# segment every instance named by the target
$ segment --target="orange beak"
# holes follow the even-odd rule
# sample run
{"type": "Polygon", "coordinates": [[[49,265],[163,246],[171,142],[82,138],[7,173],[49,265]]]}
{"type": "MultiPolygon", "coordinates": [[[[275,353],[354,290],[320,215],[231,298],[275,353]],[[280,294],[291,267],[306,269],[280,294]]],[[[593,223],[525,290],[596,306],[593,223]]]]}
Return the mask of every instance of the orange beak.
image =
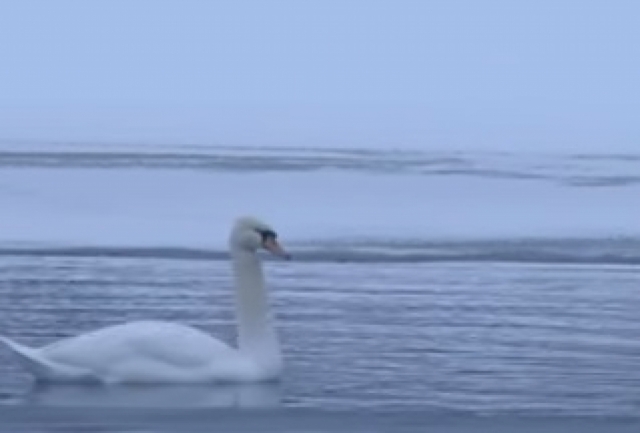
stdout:
{"type": "Polygon", "coordinates": [[[275,255],[283,258],[289,260],[291,257],[280,245],[273,237],[269,237],[262,244],[265,249],[271,253],[275,255]]]}

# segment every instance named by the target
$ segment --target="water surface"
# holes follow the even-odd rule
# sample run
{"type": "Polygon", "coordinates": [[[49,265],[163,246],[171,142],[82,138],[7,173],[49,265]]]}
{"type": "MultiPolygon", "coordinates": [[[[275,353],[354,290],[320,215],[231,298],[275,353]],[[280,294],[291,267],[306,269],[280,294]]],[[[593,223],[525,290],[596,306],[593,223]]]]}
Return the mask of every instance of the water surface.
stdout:
{"type": "Polygon", "coordinates": [[[99,327],[132,320],[161,319],[191,324],[235,345],[232,287],[225,237],[233,217],[241,213],[256,213],[274,224],[296,259],[290,262],[266,260],[266,271],[287,364],[281,383],[267,386],[90,388],[34,386],[5,348],[0,348],[0,418],[6,425],[27,426],[31,419],[63,426],[148,426],[156,430],[203,431],[215,424],[232,428],[263,422],[263,431],[302,431],[298,418],[327,431],[400,431],[428,423],[461,430],[498,419],[520,431],[536,425],[548,431],[631,428],[640,412],[640,326],[636,317],[640,307],[640,210],[638,206],[640,159],[634,155],[537,155],[392,152],[297,149],[174,148],[160,152],[143,149],[105,151],[105,147],[48,147],[27,151],[11,148],[0,151],[0,198],[4,214],[0,226],[0,333],[34,347],[99,327]],[[175,423],[160,420],[160,413],[173,413],[175,423]],[[374,420],[386,412],[395,425],[374,420]],[[253,415],[234,419],[229,409],[253,415]]]}

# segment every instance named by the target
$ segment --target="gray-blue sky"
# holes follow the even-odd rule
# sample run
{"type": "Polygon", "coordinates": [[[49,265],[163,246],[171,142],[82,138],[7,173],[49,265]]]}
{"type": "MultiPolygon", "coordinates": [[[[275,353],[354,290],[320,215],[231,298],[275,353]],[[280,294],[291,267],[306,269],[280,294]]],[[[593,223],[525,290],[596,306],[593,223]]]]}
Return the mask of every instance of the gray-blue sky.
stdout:
{"type": "Polygon", "coordinates": [[[564,147],[590,149],[635,148],[640,138],[640,2],[619,0],[457,1],[350,0],[188,1],[133,0],[127,1],[19,1],[0,2],[0,139],[19,139],[213,143],[263,145],[417,145],[436,148],[456,147],[545,148],[564,147]]]}

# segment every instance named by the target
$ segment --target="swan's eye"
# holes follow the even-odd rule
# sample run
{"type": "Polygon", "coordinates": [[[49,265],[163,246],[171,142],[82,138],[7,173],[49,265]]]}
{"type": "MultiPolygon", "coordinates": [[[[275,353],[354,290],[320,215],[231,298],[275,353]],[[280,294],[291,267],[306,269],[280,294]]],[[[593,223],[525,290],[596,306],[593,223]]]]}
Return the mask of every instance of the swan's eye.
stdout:
{"type": "Polygon", "coordinates": [[[274,231],[270,230],[268,230],[256,229],[256,230],[260,235],[262,237],[262,241],[264,242],[268,239],[277,239],[277,235],[274,231]]]}

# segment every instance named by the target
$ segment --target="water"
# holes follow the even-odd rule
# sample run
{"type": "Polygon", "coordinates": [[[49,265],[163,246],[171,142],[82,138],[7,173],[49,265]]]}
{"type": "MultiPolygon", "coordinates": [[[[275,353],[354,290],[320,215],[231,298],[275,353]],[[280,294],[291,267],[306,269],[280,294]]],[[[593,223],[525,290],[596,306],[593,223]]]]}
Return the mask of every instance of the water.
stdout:
{"type": "Polygon", "coordinates": [[[244,425],[223,410],[230,407],[257,414],[246,418],[266,431],[301,431],[301,425],[332,431],[396,431],[429,423],[463,431],[496,418],[521,429],[542,422],[545,430],[598,428],[598,420],[627,420],[604,422],[600,431],[636,427],[640,408],[640,326],[638,322],[640,269],[639,155],[527,155],[320,150],[314,149],[245,149],[190,147],[113,149],[102,146],[42,146],[26,150],[5,145],[0,151],[0,331],[31,346],[123,321],[154,318],[189,323],[234,344],[232,282],[225,247],[228,225],[237,214],[254,213],[273,223],[296,260],[287,263],[266,259],[266,272],[286,359],[286,371],[281,384],[264,386],[119,388],[35,387],[6,350],[0,348],[0,418],[13,429],[38,421],[60,425],[111,425],[123,432],[126,425],[150,424],[154,430],[186,431],[221,423],[231,429],[244,425]],[[383,412],[406,415],[388,426],[374,417],[383,412]],[[174,410],[173,423],[155,421],[166,410],[174,410]]]}

